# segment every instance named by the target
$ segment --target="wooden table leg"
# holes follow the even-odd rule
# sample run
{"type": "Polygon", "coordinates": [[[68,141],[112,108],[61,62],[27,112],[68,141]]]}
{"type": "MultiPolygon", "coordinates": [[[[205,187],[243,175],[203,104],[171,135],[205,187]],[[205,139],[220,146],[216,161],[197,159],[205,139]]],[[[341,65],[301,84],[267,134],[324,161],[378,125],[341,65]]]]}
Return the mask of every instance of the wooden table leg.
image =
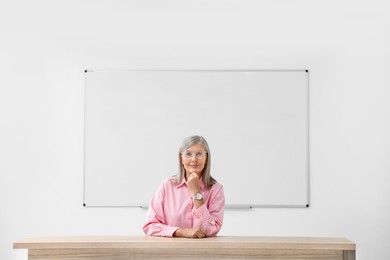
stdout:
{"type": "Polygon", "coordinates": [[[343,253],[343,260],[356,260],[356,251],[354,250],[344,250],[343,253]]]}

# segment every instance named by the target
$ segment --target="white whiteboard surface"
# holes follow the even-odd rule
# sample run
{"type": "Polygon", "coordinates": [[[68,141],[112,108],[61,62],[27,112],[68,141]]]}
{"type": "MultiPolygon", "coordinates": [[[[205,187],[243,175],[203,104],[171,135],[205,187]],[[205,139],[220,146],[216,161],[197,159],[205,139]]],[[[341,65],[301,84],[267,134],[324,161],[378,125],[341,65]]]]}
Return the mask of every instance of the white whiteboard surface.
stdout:
{"type": "Polygon", "coordinates": [[[211,152],[211,174],[224,186],[226,205],[233,207],[307,207],[309,203],[309,157],[308,100],[309,74],[307,70],[235,71],[189,71],[185,70],[111,71],[85,71],[85,131],[84,172],[84,206],[147,206],[151,198],[163,180],[178,173],[178,151],[183,139],[191,135],[201,135],[208,141],[211,152]]]}

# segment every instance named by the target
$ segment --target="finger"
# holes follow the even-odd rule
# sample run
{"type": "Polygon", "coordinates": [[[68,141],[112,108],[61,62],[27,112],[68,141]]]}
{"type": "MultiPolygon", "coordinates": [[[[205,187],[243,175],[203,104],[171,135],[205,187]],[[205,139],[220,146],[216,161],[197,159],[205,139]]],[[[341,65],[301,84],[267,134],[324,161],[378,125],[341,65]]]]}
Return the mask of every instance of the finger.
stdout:
{"type": "Polygon", "coordinates": [[[200,229],[197,229],[196,232],[196,236],[199,238],[201,238],[205,236],[204,232],[200,229]]]}

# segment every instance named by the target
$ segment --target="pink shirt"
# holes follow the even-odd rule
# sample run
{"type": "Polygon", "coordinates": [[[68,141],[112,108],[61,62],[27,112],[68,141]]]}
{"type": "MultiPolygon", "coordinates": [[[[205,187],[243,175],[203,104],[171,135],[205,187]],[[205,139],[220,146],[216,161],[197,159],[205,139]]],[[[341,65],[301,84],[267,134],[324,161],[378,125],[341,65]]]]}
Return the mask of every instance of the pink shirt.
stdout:
{"type": "Polygon", "coordinates": [[[185,180],[180,184],[176,186],[176,181],[173,176],[163,182],[153,197],[150,203],[145,223],[143,229],[146,235],[155,236],[172,237],[174,232],[179,228],[194,228],[198,227],[208,236],[216,236],[220,229],[223,223],[224,209],[225,199],[222,185],[216,182],[210,189],[206,189],[202,179],[200,179],[200,189],[203,196],[204,204],[195,210],[192,196],[185,180]]]}

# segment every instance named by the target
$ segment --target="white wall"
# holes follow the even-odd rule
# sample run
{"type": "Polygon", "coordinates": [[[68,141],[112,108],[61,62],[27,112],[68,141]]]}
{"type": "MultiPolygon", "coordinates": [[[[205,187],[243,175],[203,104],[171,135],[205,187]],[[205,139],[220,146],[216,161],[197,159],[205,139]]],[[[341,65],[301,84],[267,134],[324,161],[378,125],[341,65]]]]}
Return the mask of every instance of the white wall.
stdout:
{"type": "Polygon", "coordinates": [[[82,208],[83,168],[83,69],[90,69],[291,69],[309,69],[311,73],[311,148],[311,207],[307,209],[256,209],[249,211],[226,211],[222,235],[313,236],[339,236],[346,237],[357,243],[357,259],[390,259],[390,109],[390,10],[388,1],[375,1],[243,0],[189,0],[77,1],[22,0],[18,1],[1,1],[0,10],[0,259],[26,259],[26,250],[12,250],[12,242],[27,236],[62,235],[143,235],[140,229],[146,212],[140,209],[122,208],[82,208]]]}

